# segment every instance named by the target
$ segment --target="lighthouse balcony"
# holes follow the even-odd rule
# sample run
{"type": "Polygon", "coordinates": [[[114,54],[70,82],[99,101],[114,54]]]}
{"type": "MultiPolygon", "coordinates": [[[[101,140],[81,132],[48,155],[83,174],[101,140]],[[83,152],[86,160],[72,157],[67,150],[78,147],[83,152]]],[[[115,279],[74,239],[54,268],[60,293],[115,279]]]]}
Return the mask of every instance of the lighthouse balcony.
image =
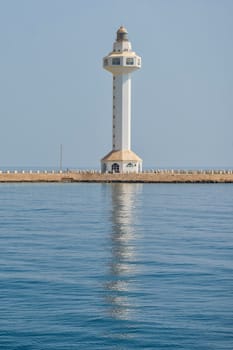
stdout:
{"type": "Polygon", "coordinates": [[[141,58],[135,54],[133,55],[129,53],[121,53],[119,54],[109,55],[103,59],[103,68],[109,71],[114,74],[126,74],[134,71],[141,68],[141,58]]]}

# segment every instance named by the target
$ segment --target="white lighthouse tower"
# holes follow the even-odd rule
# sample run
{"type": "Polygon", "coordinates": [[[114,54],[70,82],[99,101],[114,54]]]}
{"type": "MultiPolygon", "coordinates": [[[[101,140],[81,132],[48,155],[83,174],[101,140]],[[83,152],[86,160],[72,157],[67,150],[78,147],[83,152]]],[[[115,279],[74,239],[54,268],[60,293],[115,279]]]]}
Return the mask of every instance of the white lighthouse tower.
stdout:
{"type": "Polygon", "coordinates": [[[141,58],[134,52],[132,50],[131,44],[128,40],[128,32],[122,25],[117,32],[117,38],[113,45],[113,51],[103,59],[103,67],[105,69],[113,74],[113,101],[112,124],[112,151],[105,156],[101,161],[101,172],[129,173],[130,172],[137,173],[142,171],[142,160],[135,153],[131,151],[131,73],[141,68],[141,58]]]}

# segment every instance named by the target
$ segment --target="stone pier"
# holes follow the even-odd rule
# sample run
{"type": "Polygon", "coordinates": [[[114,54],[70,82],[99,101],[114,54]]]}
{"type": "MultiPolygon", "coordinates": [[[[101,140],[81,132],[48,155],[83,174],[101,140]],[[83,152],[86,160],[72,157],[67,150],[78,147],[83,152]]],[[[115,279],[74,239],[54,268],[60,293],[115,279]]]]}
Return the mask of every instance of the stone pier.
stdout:
{"type": "Polygon", "coordinates": [[[103,183],[112,183],[116,182],[129,183],[233,183],[233,170],[197,170],[193,171],[187,170],[152,170],[137,174],[131,173],[125,174],[115,173],[102,173],[93,170],[89,171],[82,171],[80,170],[60,172],[44,170],[45,171],[25,171],[0,171],[0,183],[34,183],[45,182],[49,183],[78,182],[103,183]]]}

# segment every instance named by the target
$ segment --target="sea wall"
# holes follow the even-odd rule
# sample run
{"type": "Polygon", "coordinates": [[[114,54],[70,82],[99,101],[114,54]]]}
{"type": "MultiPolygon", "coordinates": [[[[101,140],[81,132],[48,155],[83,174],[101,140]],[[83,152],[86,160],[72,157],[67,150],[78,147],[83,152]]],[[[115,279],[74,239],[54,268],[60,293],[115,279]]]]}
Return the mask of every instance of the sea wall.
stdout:
{"type": "Polygon", "coordinates": [[[0,183],[27,182],[99,182],[108,183],[117,182],[140,183],[233,183],[233,170],[197,170],[193,171],[187,170],[152,170],[137,174],[102,174],[97,171],[58,171],[60,172],[52,171],[48,171],[37,171],[36,172],[30,171],[0,171],[0,183]]]}

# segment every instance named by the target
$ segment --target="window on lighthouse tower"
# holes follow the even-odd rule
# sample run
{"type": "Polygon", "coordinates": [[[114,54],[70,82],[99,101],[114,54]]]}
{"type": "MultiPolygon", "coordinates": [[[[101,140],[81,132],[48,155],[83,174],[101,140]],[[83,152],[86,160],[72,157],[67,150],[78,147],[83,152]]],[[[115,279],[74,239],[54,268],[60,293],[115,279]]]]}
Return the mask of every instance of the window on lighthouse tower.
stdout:
{"type": "Polygon", "coordinates": [[[112,65],[120,65],[120,57],[114,57],[116,58],[112,58],[112,65]]]}
{"type": "Polygon", "coordinates": [[[126,60],[126,64],[129,65],[133,65],[134,63],[134,58],[130,57],[129,56],[126,60]]]}

